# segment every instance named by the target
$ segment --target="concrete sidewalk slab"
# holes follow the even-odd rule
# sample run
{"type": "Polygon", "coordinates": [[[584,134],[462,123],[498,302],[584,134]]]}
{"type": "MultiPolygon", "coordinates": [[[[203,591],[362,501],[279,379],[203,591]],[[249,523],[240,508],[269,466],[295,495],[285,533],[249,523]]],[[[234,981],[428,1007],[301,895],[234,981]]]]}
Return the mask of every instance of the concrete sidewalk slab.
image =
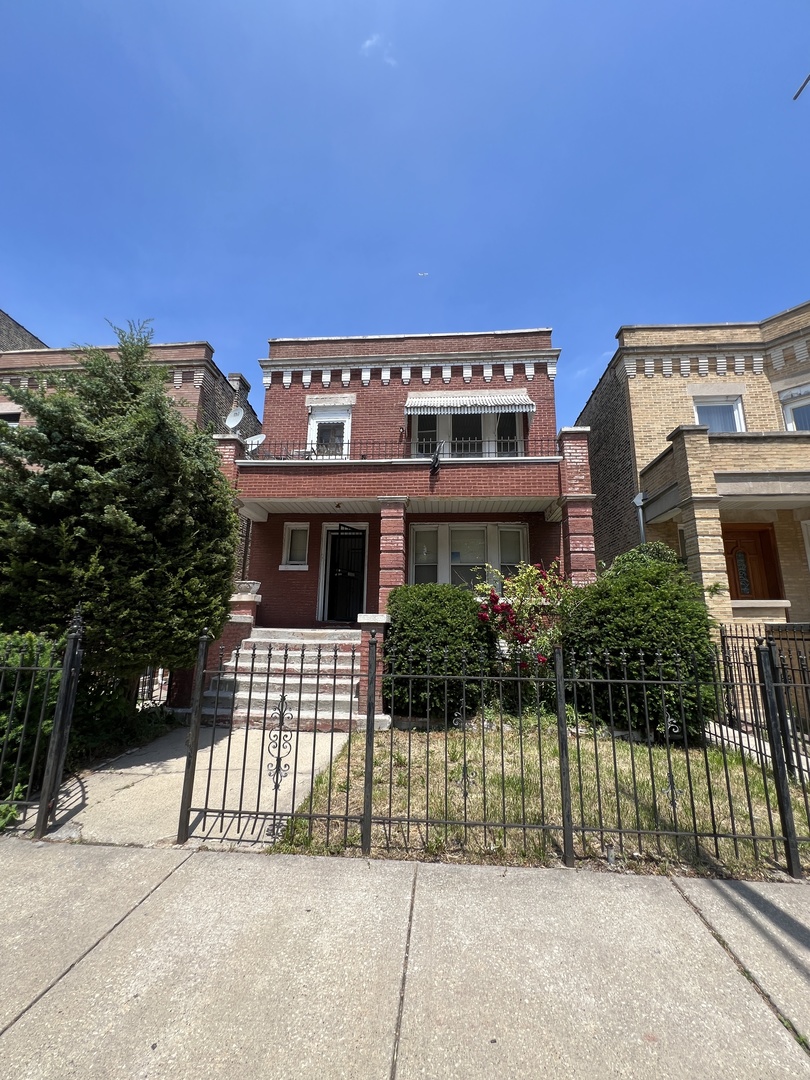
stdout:
{"type": "Polygon", "coordinates": [[[695,1078],[726,1076],[776,1078],[810,1076],[810,1060],[667,880],[569,871],[419,865],[397,1076],[397,1080],[419,1078],[566,1077],[657,1076],[695,1078]]]}
{"type": "MultiPolygon", "coordinates": [[[[0,1080],[62,1080],[66,1078],[165,1077],[174,1080],[252,1080],[390,1076],[414,867],[406,864],[278,856],[265,859],[242,853],[196,852],[168,881],[22,1017],[2,1038],[0,1080]]],[[[138,853],[152,860],[165,853],[155,850],[138,853]]]]}
{"type": "Polygon", "coordinates": [[[72,965],[189,855],[180,849],[149,853],[123,848],[93,848],[70,845],[37,844],[9,837],[0,839],[0,880],[3,884],[0,908],[0,939],[2,955],[0,966],[0,1031],[72,965]]]}
{"type": "Polygon", "coordinates": [[[805,1038],[810,1038],[810,884],[806,882],[792,884],[688,879],[679,878],[677,883],[782,1012],[805,1038]]]}

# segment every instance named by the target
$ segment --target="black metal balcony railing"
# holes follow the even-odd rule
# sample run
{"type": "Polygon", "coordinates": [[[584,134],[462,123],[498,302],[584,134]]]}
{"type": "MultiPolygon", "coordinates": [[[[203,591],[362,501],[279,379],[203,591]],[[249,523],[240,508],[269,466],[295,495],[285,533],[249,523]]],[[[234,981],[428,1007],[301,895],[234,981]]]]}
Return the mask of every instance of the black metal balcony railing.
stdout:
{"type": "Polygon", "coordinates": [[[512,438],[491,440],[473,439],[455,439],[445,444],[423,439],[416,443],[404,437],[385,440],[356,440],[342,444],[325,444],[303,441],[264,442],[254,452],[244,455],[251,460],[274,461],[360,461],[416,459],[429,461],[437,451],[444,462],[458,459],[493,460],[518,457],[523,458],[559,457],[557,441],[553,436],[532,436],[521,439],[512,438]]]}

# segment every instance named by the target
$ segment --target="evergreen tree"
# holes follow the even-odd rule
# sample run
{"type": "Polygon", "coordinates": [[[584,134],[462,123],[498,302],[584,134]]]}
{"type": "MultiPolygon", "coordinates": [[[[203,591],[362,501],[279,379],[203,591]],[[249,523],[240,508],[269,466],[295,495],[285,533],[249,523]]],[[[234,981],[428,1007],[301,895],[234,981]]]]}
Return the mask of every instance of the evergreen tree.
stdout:
{"type": "Polygon", "coordinates": [[[86,626],[86,662],[96,670],[123,676],[140,673],[147,665],[182,666],[191,662],[197,637],[206,625],[216,633],[225,621],[232,584],[237,533],[233,491],[222,474],[210,434],[190,428],[167,395],[164,372],[149,360],[150,330],[146,324],[129,324],[127,331],[115,328],[119,346],[113,355],[92,347],[82,354],[78,371],[40,377],[38,389],[3,386],[4,393],[24,409],[36,426],[14,428],[0,422],[0,631],[43,631],[60,637],[79,603],[86,626]]]}

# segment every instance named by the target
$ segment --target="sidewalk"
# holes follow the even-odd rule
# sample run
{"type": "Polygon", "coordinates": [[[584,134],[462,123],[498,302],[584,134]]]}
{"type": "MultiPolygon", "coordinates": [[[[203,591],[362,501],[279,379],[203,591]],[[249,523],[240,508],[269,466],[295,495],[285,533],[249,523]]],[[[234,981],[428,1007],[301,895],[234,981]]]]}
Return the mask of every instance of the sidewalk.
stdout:
{"type": "Polygon", "coordinates": [[[810,1077],[810,1057],[757,989],[765,992],[802,1035],[810,1035],[810,891],[807,885],[703,881],[549,869],[512,869],[233,853],[162,847],[143,848],[47,843],[0,837],[2,963],[0,967],[0,1080],[45,1080],[70,1077],[182,1078],[415,1080],[419,1078],[632,1077],[810,1077]]]}

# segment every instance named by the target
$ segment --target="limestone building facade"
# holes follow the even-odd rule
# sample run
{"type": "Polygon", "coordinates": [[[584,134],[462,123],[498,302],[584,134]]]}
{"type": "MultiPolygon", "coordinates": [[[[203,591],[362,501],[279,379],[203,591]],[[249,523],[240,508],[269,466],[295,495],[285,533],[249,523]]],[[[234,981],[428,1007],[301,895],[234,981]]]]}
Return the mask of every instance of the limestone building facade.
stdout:
{"type": "Polygon", "coordinates": [[[663,540],[681,552],[696,581],[711,588],[706,602],[719,621],[810,622],[810,301],[759,322],[733,324],[622,326],[617,333],[618,348],[576,422],[591,428],[590,453],[594,492],[594,530],[597,558],[605,563],[643,540],[663,540]]]}

